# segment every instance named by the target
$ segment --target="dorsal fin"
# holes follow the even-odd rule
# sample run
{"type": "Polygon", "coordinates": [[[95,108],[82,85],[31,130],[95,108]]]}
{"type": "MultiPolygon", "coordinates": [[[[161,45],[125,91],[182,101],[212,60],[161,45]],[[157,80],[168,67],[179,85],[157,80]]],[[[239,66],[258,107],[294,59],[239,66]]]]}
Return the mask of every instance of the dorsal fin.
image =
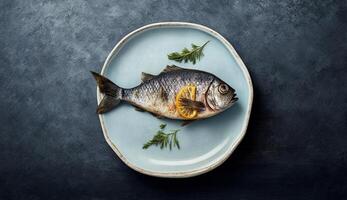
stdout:
{"type": "Polygon", "coordinates": [[[142,82],[144,82],[152,79],[156,76],[151,74],[150,74],[143,72],[142,71],[141,78],[142,82]]]}
{"type": "Polygon", "coordinates": [[[179,67],[175,65],[167,65],[162,72],[167,72],[180,70],[184,70],[184,68],[179,67]]]}

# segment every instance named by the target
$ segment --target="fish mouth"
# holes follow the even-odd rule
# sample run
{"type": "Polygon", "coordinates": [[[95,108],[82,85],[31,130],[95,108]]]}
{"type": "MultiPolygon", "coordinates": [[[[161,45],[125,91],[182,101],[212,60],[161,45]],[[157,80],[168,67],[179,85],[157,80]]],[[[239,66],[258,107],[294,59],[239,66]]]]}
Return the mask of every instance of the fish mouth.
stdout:
{"type": "Polygon", "coordinates": [[[239,98],[238,98],[236,93],[234,93],[232,98],[230,99],[229,104],[233,105],[239,98]]]}

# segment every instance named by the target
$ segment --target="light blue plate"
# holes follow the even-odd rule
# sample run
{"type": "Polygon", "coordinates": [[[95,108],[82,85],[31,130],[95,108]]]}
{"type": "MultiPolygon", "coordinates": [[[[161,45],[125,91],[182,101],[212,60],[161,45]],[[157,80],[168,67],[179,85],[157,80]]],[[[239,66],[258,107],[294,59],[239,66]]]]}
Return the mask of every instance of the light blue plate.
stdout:
{"type": "MultiPolygon", "coordinates": [[[[105,138],[115,152],[127,165],[135,170],[148,175],[164,177],[188,177],[202,174],[215,168],[227,159],[242,139],[246,131],[252,105],[253,91],[251,80],[248,72],[244,64],[231,45],[220,35],[211,29],[197,24],[178,22],[166,22],[147,25],[134,31],[122,39],[111,52],[104,65],[101,73],[120,86],[126,88],[134,87],[140,84],[141,71],[153,74],[159,74],[166,65],[174,64],[182,67],[203,70],[214,74],[236,89],[239,100],[236,104],[226,111],[212,118],[195,122],[184,127],[180,126],[181,122],[172,120],[160,120],[147,113],[137,112],[131,105],[123,104],[107,114],[100,115],[100,119],[105,138]],[[142,149],[143,144],[152,138],[161,123],[167,123],[167,129],[180,129],[178,136],[181,147],[180,151],[175,148],[171,150],[152,147],[146,150],[142,149]],[[190,47],[191,43],[200,44],[210,41],[204,50],[205,56],[195,65],[187,63],[179,63],[168,60],[167,53],[178,51],[185,47],[190,47]]],[[[98,104],[103,95],[98,92],[98,104]]]]}

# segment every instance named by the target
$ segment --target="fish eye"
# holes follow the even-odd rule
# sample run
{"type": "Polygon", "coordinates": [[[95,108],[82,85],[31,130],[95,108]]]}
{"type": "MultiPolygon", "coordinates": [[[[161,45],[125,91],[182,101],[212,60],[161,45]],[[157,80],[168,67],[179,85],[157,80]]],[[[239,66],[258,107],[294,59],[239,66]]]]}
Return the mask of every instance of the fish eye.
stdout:
{"type": "Polygon", "coordinates": [[[225,84],[220,84],[218,88],[218,89],[221,94],[225,94],[229,91],[229,87],[225,84]]]}

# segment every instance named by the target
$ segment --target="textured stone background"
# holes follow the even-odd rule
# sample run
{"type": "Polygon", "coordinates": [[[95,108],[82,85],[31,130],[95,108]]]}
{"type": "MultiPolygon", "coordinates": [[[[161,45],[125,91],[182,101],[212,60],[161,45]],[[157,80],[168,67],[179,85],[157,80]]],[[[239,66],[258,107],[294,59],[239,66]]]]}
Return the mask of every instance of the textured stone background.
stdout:
{"type": "Polygon", "coordinates": [[[347,2],[326,0],[305,1],[260,1],[256,0],[224,1],[84,1],[80,0],[44,1],[1,0],[0,5],[0,112],[0,199],[214,199],[347,199],[347,16],[347,2]],[[247,135],[237,150],[225,164],[210,173],[194,178],[182,180],[161,179],[145,176],[131,170],[118,159],[104,140],[95,110],[96,103],[95,84],[88,70],[100,70],[104,59],[116,43],[127,33],[143,25],[160,21],[186,21],[204,24],[216,30],[230,40],[244,61],[252,76],[255,88],[254,107],[247,135]]]}

